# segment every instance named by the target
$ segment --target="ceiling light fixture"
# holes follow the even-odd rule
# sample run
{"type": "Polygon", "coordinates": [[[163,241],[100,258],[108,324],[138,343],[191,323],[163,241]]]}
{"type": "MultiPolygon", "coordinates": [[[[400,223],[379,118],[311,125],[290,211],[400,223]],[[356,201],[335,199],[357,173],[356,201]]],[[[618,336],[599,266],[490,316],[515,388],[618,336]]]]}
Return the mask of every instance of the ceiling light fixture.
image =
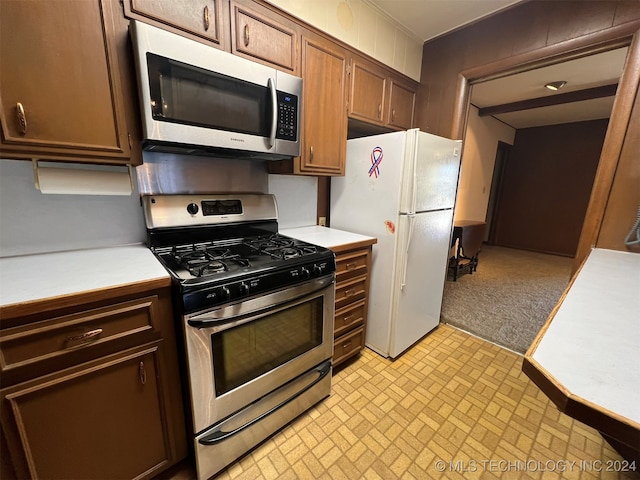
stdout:
{"type": "Polygon", "coordinates": [[[560,89],[565,86],[567,82],[565,81],[556,81],[548,83],[545,86],[546,88],[551,90],[556,91],[560,89]]]}

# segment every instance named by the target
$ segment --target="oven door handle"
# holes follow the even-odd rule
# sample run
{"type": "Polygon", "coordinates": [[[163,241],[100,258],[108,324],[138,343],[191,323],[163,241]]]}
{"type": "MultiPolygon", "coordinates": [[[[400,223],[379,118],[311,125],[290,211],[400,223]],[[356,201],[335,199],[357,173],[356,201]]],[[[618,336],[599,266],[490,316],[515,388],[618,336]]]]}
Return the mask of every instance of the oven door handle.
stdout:
{"type": "MultiPolygon", "coordinates": [[[[318,383],[331,372],[331,361],[326,361],[316,367],[311,371],[306,374],[305,384],[290,395],[287,394],[286,398],[281,399],[286,390],[281,392],[280,389],[273,392],[246,409],[230,417],[213,427],[213,431],[198,439],[199,443],[205,445],[211,445],[226,439],[244,430],[285,406],[318,383]]],[[[282,388],[286,389],[287,385],[282,388]]]]}
{"type": "Polygon", "coordinates": [[[318,279],[318,286],[310,291],[305,291],[304,294],[293,298],[283,298],[282,300],[276,301],[260,308],[233,315],[221,313],[226,307],[207,312],[190,318],[187,321],[188,325],[197,328],[204,328],[225,325],[231,323],[237,323],[247,319],[252,319],[257,316],[273,310],[279,306],[298,302],[308,298],[325,289],[336,282],[332,275],[331,277],[322,280],[318,279]]]}

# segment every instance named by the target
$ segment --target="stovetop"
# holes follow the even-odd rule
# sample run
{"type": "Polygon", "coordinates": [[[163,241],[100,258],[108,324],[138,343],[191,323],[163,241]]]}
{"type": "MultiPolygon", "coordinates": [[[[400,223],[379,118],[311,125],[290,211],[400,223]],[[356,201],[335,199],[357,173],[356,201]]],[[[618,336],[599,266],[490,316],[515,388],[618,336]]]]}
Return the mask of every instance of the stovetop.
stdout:
{"type": "Polygon", "coordinates": [[[335,256],[329,249],[278,234],[276,201],[272,195],[248,194],[243,195],[165,195],[143,196],[142,201],[147,225],[148,245],[172,276],[183,312],[190,313],[236,301],[335,273],[335,256]]]}
{"type": "Polygon", "coordinates": [[[302,262],[321,260],[327,256],[326,249],[275,233],[237,240],[205,241],[152,248],[154,252],[177,280],[186,285],[193,285],[209,283],[248,274],[258,274],[262,271],[282,268],[302,262]]]}

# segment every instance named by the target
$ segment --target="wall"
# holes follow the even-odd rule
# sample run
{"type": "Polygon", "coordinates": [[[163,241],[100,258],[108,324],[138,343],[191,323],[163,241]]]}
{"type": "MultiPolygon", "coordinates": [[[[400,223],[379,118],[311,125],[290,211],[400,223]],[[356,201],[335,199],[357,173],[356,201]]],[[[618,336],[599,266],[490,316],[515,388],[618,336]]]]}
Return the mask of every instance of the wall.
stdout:
{"type": "Polygon", "coordinates": [[[454,119],[459,97],[457,89],[460,73],[489,65],[495,66],[494,70],[513,68],[514,64],[534,61],[543,54],[536,53],[546,48],[544,55],[560,55],[564,52],[588,46],[589,34],[599,32],[614,38],[636,30],[640,19],[640,2],[632,0],[620,1],[582,1],[568,0],[556,2],[533,0],[521,4],[474,24],[424,44],[421,74],[421,85],[418,97],[417,120],[419,127],[423,130],[450,138],[454,125],[454,119]],[[584,37],[586,44],[580,43],[584,37]]]}
{"type": "Polygon", "coordinates": [[[479,117],[477,108],[472,106],[470,110],[463,151],[460,177],[459,181],[455,212],[455,220],[471,220],[486,221],[487,211],[496,157],[498,140],[513,145],[516,130],[509,126],[491,117],[479,117]]]}
{"type": "Polygon", "coordinates": [[[272,193],[277,197],[279,228],[289,228],[316,224],[317,205],[317,178],[269,175],[263,162],[193,157],[145,152],[145,163],[137,169],[137,189],[129,196],[73,195],[62,194],[46,195],[35,189],[32,162],[21,160],[0,160],[0,257],[4,257],[80,249],[107,247],[146,242],[146,230],[138,193],[193,193],[202,192],[272,193]]]}
{"type": "Polygon", "coordinates": [[[640,212],[640,134],[640,88],[636,93],[631,120],[626,133],[627,138],[621,151],[616,174],[608,196],[606,209],[596,243],[597,247],[602,248],[640,252],[640,245],[624,246],[623,242],[633,225],[640,212]]]}
{"type": "Polygon", "coordinates": [[[66,195],[45,195],[35,189],[33,169],[31,162],[20,160],[0,160],[0,253],[2,257],[58,251],[112,246],[144,242],[146,236],[143,217],[137,191],[128,196],[66,195]]]}
{"type": "Polygon", "coordinates": [[[409,32],[379,9],[365,0],[267,0],[273,5],[367,54],[419,82],[422,60],[422,41],[409,32]]]}
{"type": "Polygon", "coordinates": [[[504,170],[502,186],[495,227],[495,243],[502,246],[570,256],[575,255],[608,124],[607,119],[517,130],[513,147],[504,170]]]}

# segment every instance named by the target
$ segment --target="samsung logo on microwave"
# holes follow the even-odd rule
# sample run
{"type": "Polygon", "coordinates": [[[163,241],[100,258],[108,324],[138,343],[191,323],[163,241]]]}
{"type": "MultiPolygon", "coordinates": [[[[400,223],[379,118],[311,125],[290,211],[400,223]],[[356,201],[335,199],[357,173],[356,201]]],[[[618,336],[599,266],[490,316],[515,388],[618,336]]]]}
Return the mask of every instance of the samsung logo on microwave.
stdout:
{"type": "Polygon", "coordinates": [[[244,143],[244,139],[237,138],[231,137],[230,136],[230,140],[236,142],[244,143]]]}

